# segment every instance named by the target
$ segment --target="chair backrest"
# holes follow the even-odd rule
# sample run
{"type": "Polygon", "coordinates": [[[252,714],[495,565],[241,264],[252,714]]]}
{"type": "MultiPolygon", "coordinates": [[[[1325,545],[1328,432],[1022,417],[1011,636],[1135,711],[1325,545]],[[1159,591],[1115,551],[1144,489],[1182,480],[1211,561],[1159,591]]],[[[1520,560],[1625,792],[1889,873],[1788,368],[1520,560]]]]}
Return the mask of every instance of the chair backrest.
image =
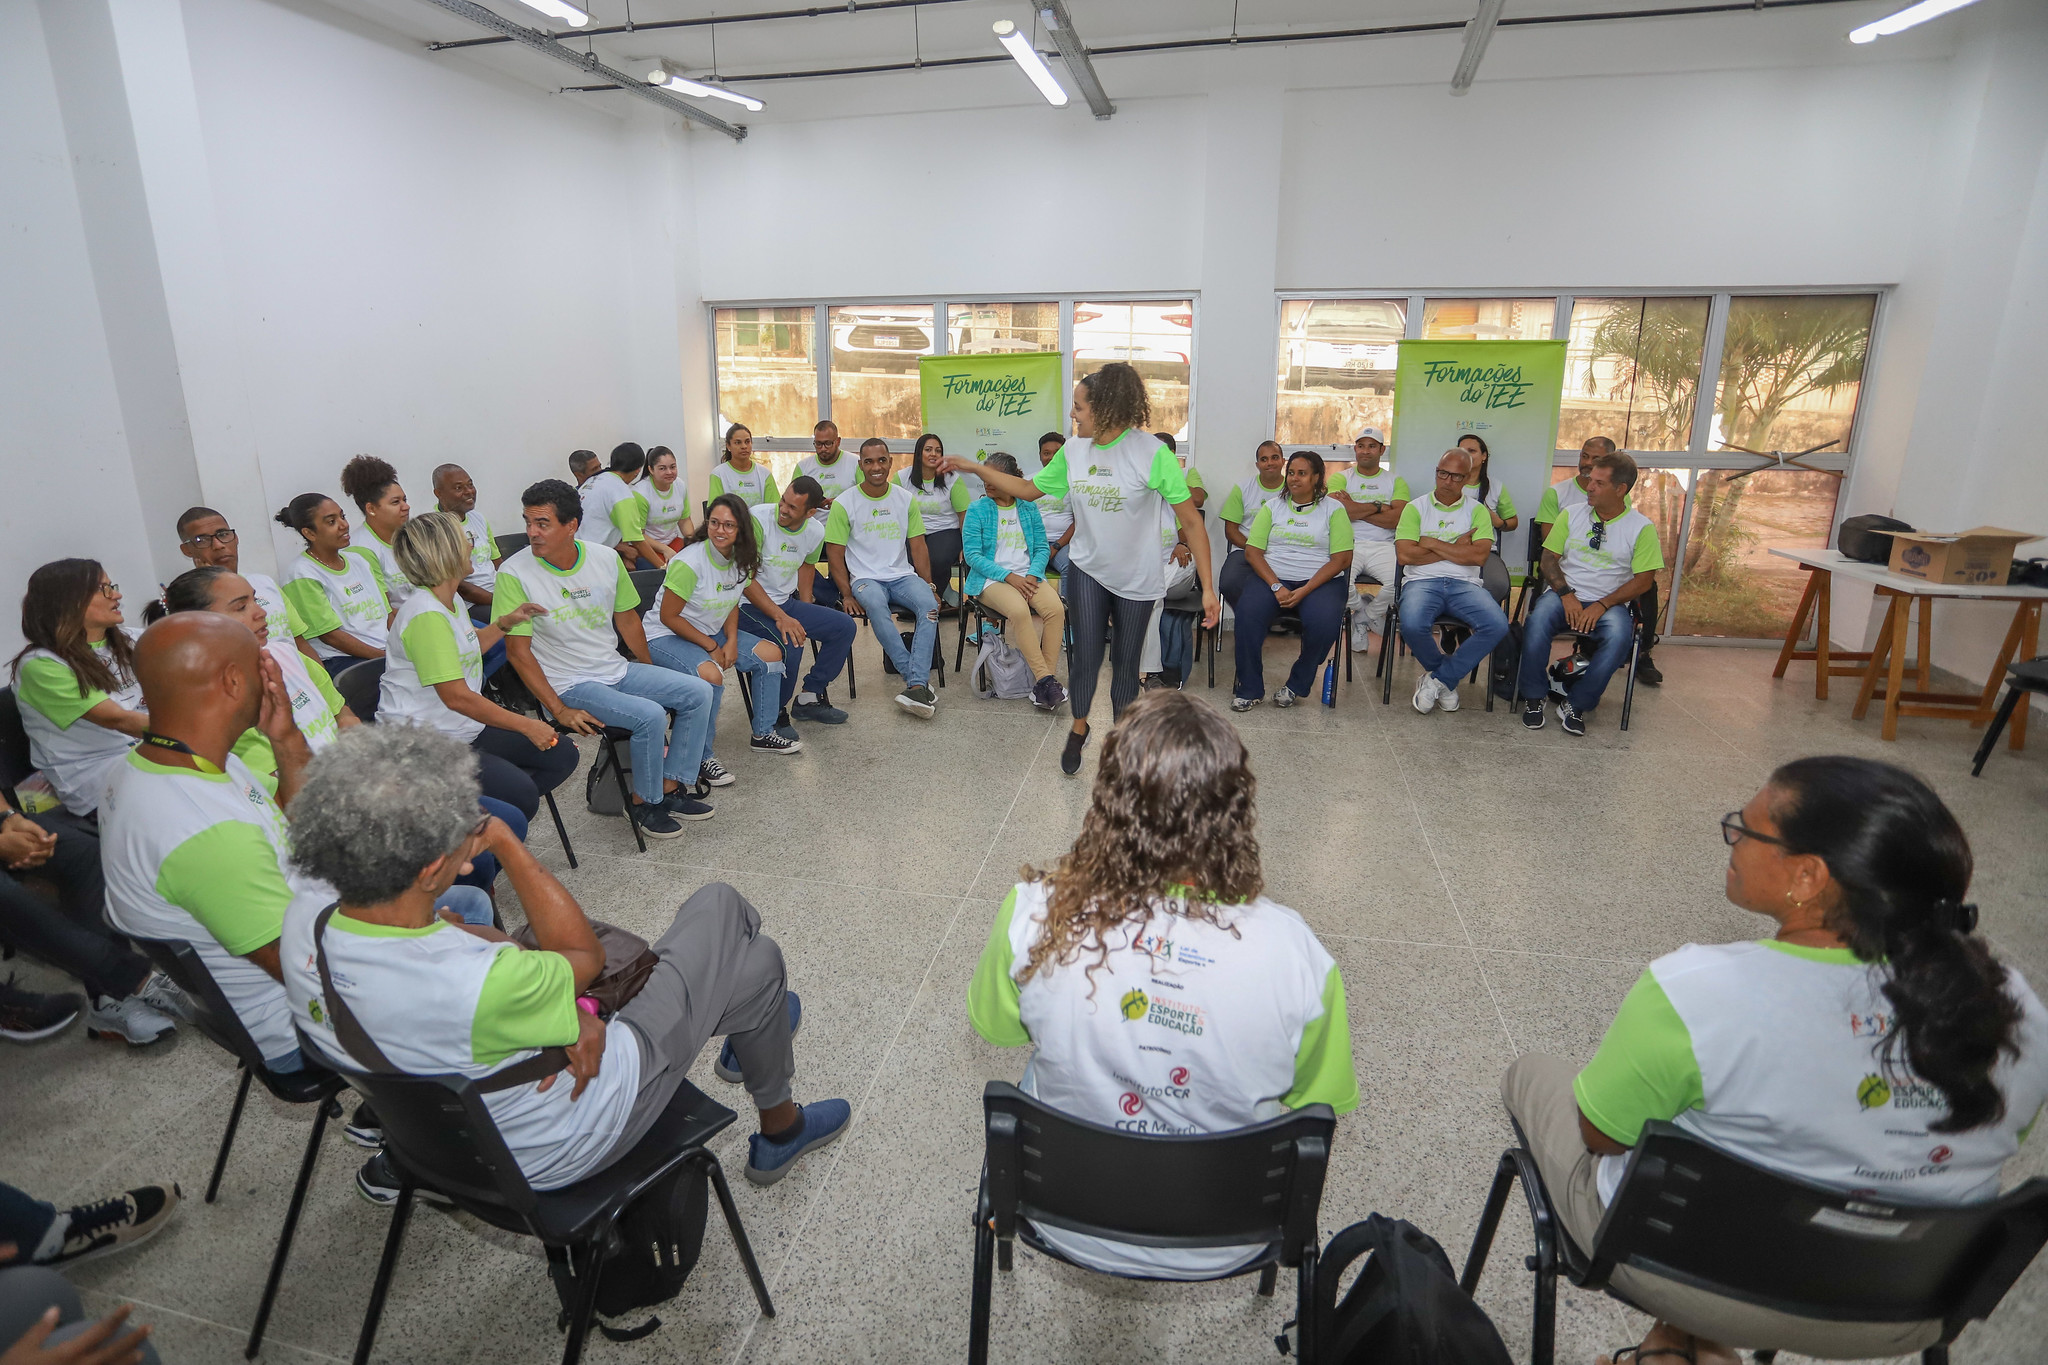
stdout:
{"type": "Polygon", "coordinates": [[[1335,1121],[1331,1107],[1319,1103],[1247,1128],[1194,1136],[1137,1136],[1050,1109],[1007,1082],[990,1082],[984,1092],[988,1188],[998,1236],[1013,1236],[1016,1219],[1146,1246],[1188,1248],[1280,1243],[1282,1263],[1293,1265],[1316,1237],[1316,1221],[1335,1121]]]}
{"type": "Polygon", "coordinates": [[[15,788],[34,771],[31,744],[22,721],[18,701],[12,686],[0,688],[0,789],[4,789],[9,800],[18,806],[15,796],[15,788]]]}
{"type": "Polygon", "coordinates": [[[659,568],[629,570],[629,576],[642,608],[653,606],[665,576],[665,569],[659,568]]]}
{"type": "Polygon", "coordinates": [[[503,559],[529,547],[530,543],[524,532],[495,535],[496,558],[503,559]]]}
{"type": "Polygon", "coordinates": [[[334,686],[350,710],[360,720],[366,723],[373,723],[380,699],[381,683],[388,661],[382,658],[363,660],[346,668],[334,678],[334,686]]]}
{"type": "Polygon", "coordinates": [[[266,1070],[265,1058],[193,945],[185,940],[134,939],[135,944],[149,960],[181,989],[190,1003],[191,1022],[207,1038],[259,1074],[266,1070]]]}
{"type": "Polygon", "coordinates": [[[2048,1238],[2048,1179],[2034,1179],[1992,1202],[1958,1207],[1898,1205],[1869,1194],[1845,1194],[1759,1168],[1707,1145],[1669,1123],[1651,1122],[1631,1155],[1621,1184],[1603,1219],[1592,1253],[1596,1275],[1615,1263],[1629,1265],[1781,1312],[1827,1320],[1897,1323],[1944,1319],[1951,1338],[1966,1321],[1986,1317],[2048,1238]]]}

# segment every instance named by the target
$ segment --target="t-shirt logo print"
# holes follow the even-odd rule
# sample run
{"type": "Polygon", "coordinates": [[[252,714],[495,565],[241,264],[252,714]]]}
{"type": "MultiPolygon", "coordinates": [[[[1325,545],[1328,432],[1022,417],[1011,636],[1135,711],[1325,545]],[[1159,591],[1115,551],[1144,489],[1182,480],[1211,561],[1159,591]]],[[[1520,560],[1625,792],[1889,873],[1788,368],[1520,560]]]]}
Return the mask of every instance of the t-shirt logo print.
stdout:
{"type": "Polygon", "coordinates": [[[1865,1076],[1857,1087],[1857,1098],[1861,1107],[1866,1110],[1882,1107],[1891,1100],[1891,1089],[1882,1076],[1874,1073],[1865,1076]]]}
{"type": "Polygon", "coordinates": [[[1120,1001],[1120,1010],[1124,1020],[1135,1022],[1143,1019],[1148,1012],[1150,1003],[1148,997],[1142,990],[1134,988],[1125,994],[1120,1001]]]}
{"type": "Polygon", "coordinates": [[[1119,1107],[1126,1116],[1133,1116],[1141,1112],[1144,1107],[1144,1100],[1140,1095],[1130,1092],[1125,1092],[1120,1098],[1119,1107]]]}

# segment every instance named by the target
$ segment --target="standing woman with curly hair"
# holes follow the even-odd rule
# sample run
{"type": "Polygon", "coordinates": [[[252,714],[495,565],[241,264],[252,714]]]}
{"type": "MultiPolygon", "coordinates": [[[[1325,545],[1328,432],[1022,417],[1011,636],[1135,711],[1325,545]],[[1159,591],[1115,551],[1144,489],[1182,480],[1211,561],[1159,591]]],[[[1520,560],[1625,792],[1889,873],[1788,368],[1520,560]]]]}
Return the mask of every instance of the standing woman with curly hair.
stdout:
{"type": "Polygon", "coordinates": [[[66,810],[77,817],[93,814],[116,763],[137,743],[149,723],[134,667],[132,643],[123,625],[122,594],[96,560],[73,558],[45,564],[30,575],[22,604],[21,627],[26,644],[12,662],[13,679],[35,766],[44,772],[66,810]]]}
{"type": "Polygon", "coordinates": [[[1149,399],[1142,377],[1127,363],[1113,362],[1076,383],[1071,414],[1076,438],[1063,445],[1033,480],[1020,479],[955,456],[943,460],[946,470],[980,477],[988,489],[1033,502],[1044,496],[1065,496],[1074,521],[1069,570],[1063,579],[1074,640],[1069,688],[1073,721],[1060,762],[1064,773],[1077,774],[1089,729],[1089,714],[1106,645],[1112,656],[1112,718],[1120,717],[1140,691],[1142,654],[1154,605],[1166,596],[1166,577],[1159,549],[1162,519],[1169,505],[1193,553],[1202,590],[1204,625],[1215,626],[1219,616],[1208,537],[1175,454],[1142,427],[1151,419],[1149,399]]]}
{"type": "Polygon", "coordinates": [[[358,548],[376,561],[388,607],[395,612],[415,590],[398,565],[394,547],[398,529],[410,518],[409,504],[392,465],[379,457],[360,455],[351,459],[343,468],[340,478],[343,493],[355,501],[365,517],[366,543],[358,548]]]}
{"type": "MultiPolygon", "coordinates": [[[[1255,781],[1239,734],[1214,707],[1186,692],[1159,689],[1132,703],[1105,742],[1084,826],[1072,848],[1048,874],[1028,868],[1000,909],[968,992],[969,1017],[977,1031],[993,1045],[1035,1047],[1020,1086],[1043,1103],[1087,1121],[1148,1134],[1205,1134],[1247,1126],[1314,1103],[1347,1113],[1359,1104],[1342,975],[1299,914],[1265,896],[1255,824],[1255,781]]],[[[1038,1226],[1034,1231],[1068,1258],[1115,1274],[1197,1280],[1225,1274],[1264,1251],[1260,1246],[1166,1251],[1038,1226]]]]}
{"type": "MultiPolygon", "coordinates": [[[[1524,1132],[1565,1228],[1589,1247],[1646,1122],[1662,1119],[1743,1160],[1840,1192],[1876,1189],[1885,1204],[1962,1205],[1996,1198],[2003,1167],[2048,1100],[2048,1012],[2021,975],[1998,962],[1975,929],[1976,907],[1965,902],[1974,868],[1969,842],[1951,812],[1921,780],[1900,768],[1858,757],[1810,757],[1780,766],[1743,808],[1722,818],[1728,900],[1776,923],[1763,940],[1683,947],[1652,962],[1628,993],[1591,1063],[1578,1072],[1556,1057],[1526,1053],[1506,1072],[1504,1104],[1524,1132]]],[[[1736,1348],[1774,1349],[1837,1360],[1916,1354],[1939,1338],[1944,1324],[1841,1322],[1787,1315],[1627,1266],[1614,1271],[1613,1290],[1658,1320],[1640,1346],[1614,1352],[1615,1359],[1667,1355],[1709,1365],[1740,1365],[1736,1348]]]]}

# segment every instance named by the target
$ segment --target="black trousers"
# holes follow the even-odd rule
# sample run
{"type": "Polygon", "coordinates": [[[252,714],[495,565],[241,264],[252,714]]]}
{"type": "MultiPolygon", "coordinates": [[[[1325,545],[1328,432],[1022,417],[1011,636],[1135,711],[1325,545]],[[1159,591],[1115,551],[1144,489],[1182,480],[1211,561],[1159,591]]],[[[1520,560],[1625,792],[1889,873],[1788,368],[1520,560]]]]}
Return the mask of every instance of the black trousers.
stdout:
{"type": "Polygon", "coordinates": [[[573,743],[565,739],[543,751],[518,732],[487,725],[470,743],[479,756],[481,794],[516,807],[529,821],[535,818],[542,795],[556,788],[578,770],[581,754],[573,743]]]}
{"type": "Polygon", "coordinates": [[[943,595],[951,585],[954,572],[963,555],[962,533],[957,528],[926,532],[925,540],[931,573],[931,580],[944,606],[943,595]]]}
{"type": "Polygon", "coordinates": [[[1140,689],[1140,670],[1144,641],[1155,603],[1120,597],[1101,585],[1078,564],[1071,564],[1063,578],[1066,589],[1069,620],[1073,630],[1073,657],[1068,684],[1072,717],[1084,720],[1088,717],[1105,650],[1110,654],[1112,673],[1111,693],[1113,721],[1136,697],[1140,689]]]}
{"type": "Polygon", "coordinates": [[[91,995],[123,999],[133,994],[151,972],[150,964],[107,926],[103,916],[105,887],[100,858],[100,838],[96,827],[62,812],[25,817],[57,836],[56,848],[46,863],[18,874],[53,880],[59,889],[59,904],[53,907],[44,896],[22,884],[16,873],[0,868],[0,940],[79,979],[91,995]]]}

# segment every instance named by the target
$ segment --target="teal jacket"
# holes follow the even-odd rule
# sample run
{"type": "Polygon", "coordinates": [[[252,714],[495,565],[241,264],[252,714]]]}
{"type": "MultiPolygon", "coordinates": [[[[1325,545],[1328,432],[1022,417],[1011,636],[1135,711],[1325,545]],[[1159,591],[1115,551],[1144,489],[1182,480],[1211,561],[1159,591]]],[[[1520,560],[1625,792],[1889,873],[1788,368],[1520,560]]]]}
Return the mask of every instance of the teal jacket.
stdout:
{"type": "MultiPolygon", "coordinates": [[[[978,595],[989,580],[1002,580],[1009,573],[996,560],[998,515],[999,509],[992,499],[985,496],[976,500],[967,510],[962,523],[963,555],[969,568],[966,590],[969,596],[978,595]]],[[[1029,556],[1028,576],[1043,579],[1050,550],[1041,515],[1033,502],[1020,499],[1014,504],[1029,556]]]]}

